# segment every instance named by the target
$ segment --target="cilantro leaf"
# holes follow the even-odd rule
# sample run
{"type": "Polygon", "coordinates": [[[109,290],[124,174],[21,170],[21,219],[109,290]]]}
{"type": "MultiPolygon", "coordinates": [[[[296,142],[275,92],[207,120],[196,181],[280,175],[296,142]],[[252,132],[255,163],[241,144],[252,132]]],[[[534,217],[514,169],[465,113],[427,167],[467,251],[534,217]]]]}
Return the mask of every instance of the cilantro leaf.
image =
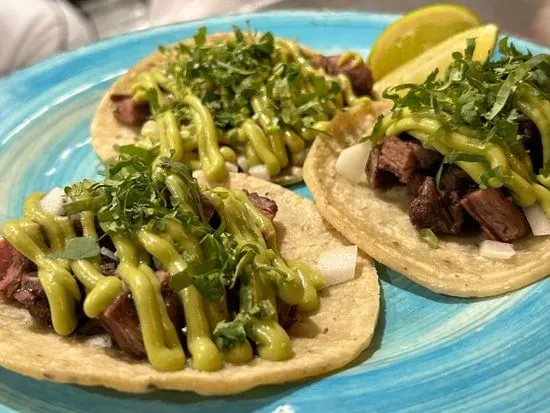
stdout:
{"type": "Polygon", "coordinates": [[[193,285],[198,289],[201,294],[206,300],[213,301],[218,301],[223,295],[225,290],[223,282],[222,282],[224,274],[221,272],[213,272],[209,273],[204,273],[198,274],[193,277],[193,285]]]}
{"type": "Polygon", "coordinates": [[[439,247],[439,239],[431,229],[427,228],[423,228],[419,230],[419,236],[430,245],[430,247],[435,249],[439,247]]]}
{"type": "Polygon", "coordinates": [[[48,258],[75,260],[98,257],[100,253],[100,248],[98,242],[94,238],[86,236],[81,237],[76,237],[69,240],[64,250],[62,251],[49,253],[48,258]]]}
{"type": "Polygon", "coordinates": [[[481,188],[485,188],[489,187],[489,184],[490,180],[494,178],[505,184],[510,181],[511,177],[512,176],[502,174],[502,173],[499,167],[497,166],[482,174],[480,178],[481,182],[481,188]]]}
{"type": "Polygon", "coordinates": [[[245,327],[248,321],[247,317],[243,317],[240,313],[233,321],[223,321],[217,324],[213,333],[214,339],[218,347],[225,350],[230,349],[241,343],[244,343],[246,339],[246,331],[245,327]]]}

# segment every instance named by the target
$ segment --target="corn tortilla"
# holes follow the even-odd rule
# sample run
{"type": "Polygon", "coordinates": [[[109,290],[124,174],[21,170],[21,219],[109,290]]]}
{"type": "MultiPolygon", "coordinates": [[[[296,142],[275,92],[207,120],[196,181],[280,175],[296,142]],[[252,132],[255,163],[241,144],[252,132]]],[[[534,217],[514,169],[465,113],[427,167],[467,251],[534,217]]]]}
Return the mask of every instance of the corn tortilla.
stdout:
{"type": "MultiPolygon", "coordinates": [[[[115,145],[120,146],[134,143],[140,140],[140,128],[131,127],[120,123],[114,116],[110,96],[114,94],[130,94],[131,87],[137,80],[142,73],[147,72],[150,68],[159,64],[165,59],[164,55],[157,51],[144,59],[131,68],[128,72],[119,78],[106,92],[103,96],[92,122],[91,130],[92,144],[93,149],[102,160],[107,161],[115,159],[117,155],[115,145]]],[[[219,42],[227,41],[234,38],[233,33],[217,33],[207,37],[206,43],[211,44],[219,42]]],[[[182,42],[183,44],[194,45],[194,39],[189,39],[182,42]]],[[[312,50],[300,45],[301,49],[309,53],[313,53],[312,50]]]]}
{"type": "Polygon", "coordinates": [[[319,213],[348,239],[376,260],[401,273],[417,283],[438,293],[463,297],[479,297],[500,295],[523,287],[545,277],[550,271],[550,237],[538,237],[528,236],[514,243],[517,254],[508,260],[493,259],[480,256],[479,245],[483,235],[440,238],[439,248],[434,249],[421,239],[408,218],[405,192],[395,188],[384,192],[371,189],[366,183],[354,184],[335,173],[335,163],[340,152],[353,143],[372,126],[377,111],[384,107],[384,103],[374,102],[371,108],[359,107],[342,114],[333,120],[329,132],[332,136],[318,136],[312,147],[304,165],[304,179],[313,196],[319,213]]]}
{"type": "MultiPolygon", "coordinates": [[[[127,392],[140,393],[157,389],[190,390],[205,395],[235,394],[260,385],[284,383],[322,374],[341,368],[358,356],[371,343],[379,312],[379,283],[373,264],[365,255],[359,255],[355,278],[349,282],[328,288],[321,295],[321,309],[317,312],[301,319],[289,330],[295,355],[292,359],[282,362],[272,362],[257,358],[251,363],[239,366],[227,364],[218,372],[199,372],[188,367],[178,372],[161,372],[154,370],[148,362],[130,359],[119,350],[90,347],[77,338],[62,338],[52,331],[35,327],[27,310],[0,301],[0,365],[16,372],[40,379],[94,386],[104,386],[127,392]]],[[[275,220],[282,255],[286,258],[299,259],[314,265],[322,251],[340,246],[347,242],[319,216],[311,202],[282,187],[242,174],[232,174],[228,183],[230,187],[241,188],[267,195],[277,202],[279,211],[275,220]]]]}

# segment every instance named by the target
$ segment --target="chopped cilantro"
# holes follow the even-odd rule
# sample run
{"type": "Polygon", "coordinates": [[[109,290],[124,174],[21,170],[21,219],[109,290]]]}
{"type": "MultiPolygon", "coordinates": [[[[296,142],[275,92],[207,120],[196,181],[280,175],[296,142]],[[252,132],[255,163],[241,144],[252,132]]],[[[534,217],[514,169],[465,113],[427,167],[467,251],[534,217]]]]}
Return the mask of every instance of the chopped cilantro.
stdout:
{"type": "Polygon", "coordinates": [[[517,123],[527,118],[518,112],[515,105],[518,86],[525,84],[535,89],[537,94],[546,99],[550,98],[550,57],[547,53],[534,56],[530,52],[522,53],[505,37],[499,41],[499,49],[501,57],[496,60],[474,61],[472,57],[475,46],[475,39],[469,39],[464,53],[453,52],[453,61],[447,69],[443,78],[439,80],[437,70],[430,74],[422,84],[403,84],[385,91],[384,96],[395,101],[394,112],[406,108],[417,113],[425,113],[435,117],[444,125],[446,130],[455,130],[466,127],[473,136],[486,142],[493,142],[505,147],[513,153],[518,154],[523,137],[517,123]]]}
{"type": "Polygon", "coordinates": [[[435,249],[438,248],[439,244],[439,239],[431,229],[427,228],[421,228],[419,232],[420,237],[426,242],[430,245],[430,247],[435,249]]]}
{"type": "Polygon", "coordinates": [[[84,236],[82,237],[76,237],[69,240],[64,250],[63,251],[48,253],[49,258],[76,260],[98,257],[100,253],[100,248],[97,241],[93,237],[84,236]]]}

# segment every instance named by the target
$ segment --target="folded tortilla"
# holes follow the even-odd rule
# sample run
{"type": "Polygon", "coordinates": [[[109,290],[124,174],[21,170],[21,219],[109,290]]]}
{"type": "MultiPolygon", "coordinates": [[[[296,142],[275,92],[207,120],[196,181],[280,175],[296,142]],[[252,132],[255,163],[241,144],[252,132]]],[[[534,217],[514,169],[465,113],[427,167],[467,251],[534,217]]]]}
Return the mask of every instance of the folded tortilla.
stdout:
{"type": "MultiPolygon", "coordinates": [[[[138,361],[113,348],[99,348],[86,345],[83,338],[64,338],[49,330],[36,327],[27,311],[10,303],[0,302],[0,365],[16,372],[36,378],[66,383],[108,387],[123,391],[139,393],[159,389],[190,390],[205,395],[217,395],[238,393],[260,385],[284,383],[322,374],[341,368],[357,357],[371,342],[379,314],[379,283],[372,261],[360,253],[354,280],[320,291],[321,306],[318,312],[300,318],[289,330],[295,356],[288,361],[274,362],[256,358],[250,363],[242,365],[226,365],[217,372],[201,372],[188,367],[178,372],[158,372],[146,360],[138,361]]],[[[227,185],[233,188],[242,188],[268,196],[277,202],[279,209],[275,222],[282,256],[288,259],[298,259],[313,265],[323,251],[345,245],[346,241],[319,216],[310,201],[276,185],[242,174],[232,174],[227,185]]]]}
{"type": "Polygon", "coordinates": [[[508,260],[486,258],[479,254],[479,243],[483,240],[483,235],[442,237],[438,248],[434,249],[419,237],[418,232],[411,223],[407,212],[406,193],[399,188],[393,188],[386,191],[373,190],[365,183],[354,184],[336,173],[335,164],[340,152],[352,144],[372,126],[377,112],[385,107],[383,102],[374,102],[371,108],[357,107],[339,115],[332,121],[328,136],[322,135],[316,138],[304,165],[304,179],[313,196],[319,213],[348,239],[376,260],[401,273],[417,283],[436,292],[454,296],[469,297],[478,297],[499,295],[518,289],[543,278],[550,272],[550,237],[539,237],[527,236],[513,244],[517,254],[508,260]]]}

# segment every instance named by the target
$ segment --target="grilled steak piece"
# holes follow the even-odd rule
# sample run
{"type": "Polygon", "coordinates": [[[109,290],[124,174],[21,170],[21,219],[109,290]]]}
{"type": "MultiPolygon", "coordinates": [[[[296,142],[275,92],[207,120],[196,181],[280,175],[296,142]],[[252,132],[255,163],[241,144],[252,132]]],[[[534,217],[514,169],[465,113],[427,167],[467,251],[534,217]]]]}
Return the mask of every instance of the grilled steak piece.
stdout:
{"type": "Polygon", "coordinates": [[[26,273],[36,271],[36,267],[33,262],[25,257],[6,240],[0,237],[0,296],[9,299],[13,299],[13,294],[19,289],[22,276],[26,273]]]}
{"type": "Polygon", "coordinates": [[[29,273],[21,276],[20,288],[14,293],[13,298],[27,309],[33,318],[39,325],[46,326],[51,326],[51,313],[47,297],[36,273],[29,273]]]}
{"type": "Polygon", "coordinates": [[[535,173],[538,173],[539,169],[543,167],[543,157],[542,142],[539,130],[533,121],[529,120],[526,120],[519,123],[519,131],[524,137],[523,143],[526,149],[529,154],[535,173]]]}
{"type": "Polygon", "coordinates": [[[502,191],[492,188],[474,191],[465,196],[461,201],[462,206],[481,226],[484,232],[491,238],[498,241],[507,242],[513,241],[522,237],[527,234],[529,227],[524,215],[521,210],[505,197],[502,191]]]}
{"type": "Polygon", "coordinates": [[[161,283],[161,292],[166,305],[168,314],[178,334],[185,325],[184,313],[183,307],[177,293],[172,290],[169,286],[170,274],[165,271],[159,270],[155,272],[161,283]]]}
{"type": "Polygon", "coordinates": [[[115,118],[122,123],[129,126],[139,127],[145,122],[150,114],[150,109],[148,103],[139,103],[133,100],[130,95],[120,94],[112,94],[110,97],[115,118]]]}
{"type": "Polygon", "coordinates": [[[418,196],[411,201],[409,205],[409,217],[414,226],[419,229],[427,228],[431,229],[434,233],[443,233],[456,234],[460,232],[463,221],[463,213],[459,202],[459,198],[456,192],[450,191],[442,197],[441,197],[432,177],[426,177],[418,189],[418,196]]]}
{"type": "Polygon", "coordinates": [[[391,136],[382,141],[380,147],[372,151],[366,169],[367,177],[373,188],[378,188],[392,184],[387,175],[382,173],[381,171],[389,172],[398,177],[400,182],[405,184],[409,184],[414,181],[420,170],[428,170],[441,160],[441,155],[437,152],[426,149],[415,139],[404,141],[395,136],[391,136]]]}
{"type": "Polygon", "coordinates": [[[201,202],[203,210],[204,218],[205,216],[207,223],[211,220],[214,215],[216,211],[214,206],[209,199],[202,194],[201,195],[201,202]]]}
{"type": "Polygon", "coordinates": [[[409,196],[409,200],[411,200],[417,197],[419,193],[420,188],[424,182],[427,176],[419,174],[416,174],[409,182],[407,185],[408,192],[409,196]]]}
{"type": "Polygon", "coordinates": [[[346,60],[343,64],[340,64],[340,55],[329,56],[317,55],[312,58],[311,63],[315,68],[321,68],[329,75],[335,76],[341,73],[347,76],[350,81],[354,92],[359,96],[367,95],[371,92],[373,84],[373,79],[370,69],[366,63],[355,64],[353,59],[346,60]]]}
{"type": "Polygon", "coordinates": [[[427,170],[431,168],[436,164],[440,163],[442,159],[442,155],[438,152],[424,148],[422,144],[415,139],[405,141],[414,151],[416,159],[417,167],[423,170],[427,170]]]}
{"type": "Polygon", "coordinates": [[[101,272],[103,275],[110,276],[115,275],[117,272],[117,266],[116,262],[113,261],[106,257],[102,256],[102,262],[100,268],[101,268],[101,272]]]}
{"type": "Polygon", "coordinates": [[[286,330],[290,329],[290,328],[298,319],[298,315],[297,306],[289,304],[277,298],[277,307],[278,323],[286,330]]]}
{"type": "MultiPolygon", "coordinates": [[[[145,349],[137,311],[130,291],[124,291],[115,300],[103,313],[99,318],[103,327],[113,339],[118,346],[132,356],[138,358],[146,357],[145,349]]],[[[182,306],[176,293],[169,288],[168,283],[170,278],[168,273],[164,271],[157,271],[156,274],[160,281],[162,294],[167,307],[168,314],[178,333],[180,332],[184,325],[184,315],[182,306]]]]}
{"type": "Polygon", "coordinates": [[[146,355],[137,312],[131,295],[129,291],[125,291],[118,296],[114,301],[99,317],[103,327],[119,347],[133,357],[140,358],[146,355]]]}
{"type": "Polygon", "coordinates": [[[381,153],[379,149],[375,147],[371,152],[367,163],[365,173],[366,171],[367,178],[371,188],[375,189],[391,187],[399,181],[394,174],[383,169],[380,165],[380,161],[381,153]]]}
{"type": "Polygon", "coordinates": [[[106,332],[103,327],[100,320],[97,317],[92,319],[85,319],[82,324],[77,327],[74,334],[77,335],[87,336],[91,336],[99,334],[105,334],[106,332]]]}
{"type": "Polygon", "coordinates": [[[442,188],[447,191],[456,191],[460,197],[461,197],[467,193],[478,188],[478,186],[471,178],[466,172],[459,167],[453,164],[447,166],[441,175],[441,179],[440,183],[442,188]]]}
{"type": "Polygon", "coordinates": [[[267,197],[261,196],[253,191],[252,193],[248,193],[248,196],[252,203],[269,219],[273,221],[276,215],[278,208],[276,202],[267,197]]]}

